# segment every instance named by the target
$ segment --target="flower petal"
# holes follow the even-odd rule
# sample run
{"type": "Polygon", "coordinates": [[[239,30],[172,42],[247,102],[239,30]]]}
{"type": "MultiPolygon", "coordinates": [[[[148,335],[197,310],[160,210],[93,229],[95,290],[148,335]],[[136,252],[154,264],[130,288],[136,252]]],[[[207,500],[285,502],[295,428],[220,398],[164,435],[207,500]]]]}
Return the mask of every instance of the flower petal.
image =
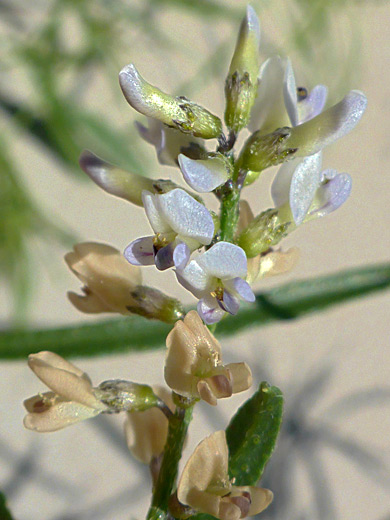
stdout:
{"type": "Polygon", "coordinates": [[[173,261],[174,265],[177,269],[182,270],[185,268],[188,263],[190,256],[190,250],[187,244],[183,242],[179,242],[175,248],[173,254],[173,261]]]}
{"type": "Polygon", "coordinates": [[[90,380],[62,368],[57,368],[46,361],[48,356],[30,355],[28,361],[29,366],[38,378],[43,382],[56,394],[69,401],[73,401],[95,409],[102,410],[106,408],[94,395],[90,380]]]}
{"type": "Polygon", "coordinates": [[[323,111],[326,102],[328,91],[327,87],[323,85],[316,85],[311,91],[307,96],[307,97],[299,101],[297,106],[298,112],[299,124],[301,124],[312,119],[318,115],[323,111]]]}
{"type": "Polygon", "coordinates": [[[155,265],[158,270],[163,271],[169,268],[174,266],[174,252],[176,246],[174,242],[172,242],[158,250],[157,254],[155,256],[155,265]]]}
{"type": "Polygon", "coordinates": [[[145,190],[142,194],[143,203],[147,217],[154,232],[157,233],[168,233],[172,231],[172,229],[168,222],[165,220],[161,210],[160,203],[160,199],[161,195],[152,193],[145,190]]]}
{"type": "Polygon", "coordinates": [[[251,486],[241,486],[237,487],[234,487],[233,490],[237,489],[241,492],[246,492],[250,494],[251,500],[251,504],[249,509],[248,516],[252,516],[256,515],[266,509],[271,503],[273,499],[273,494],[270,490],[262,488],[251,486]]]}
{"type": "Polygon", "coordinates": [[[197,259],[198,264],[211,276],[225,280],[238,277],[245,277],[247,270],[247,260],[244,250],[240,247],[228,242],[221,241],[214,245],[197,259]]]}
{"type": "Polygon", "coordinates": [[[211,215],[204,205],[197,201],[182,189],[174,189],[165,194],[159,196],[159,207],[163,218],[177,234],[198,240],[202,244],[206,245],[210,243],[214,234],[214,223],[211,215]]]}
{"type": "Polygon", "coordinates": [[[297,95],[297,90],[294,73],[290,59],[287,59],[286,67],[285,72],[283,86],[284,103],[292,126],[296,126],[298,123],[297,95]]]}
{"type": "Polygon", "coordinates": [[[142,190],[153,190],[153,180],[146,177],[125,171],[101,159],[90,151],[84,150],[79,159],[79,163],[82,169],[94,182],[108,193],[120,197],[142,207],[142,190]]]}
{"type": "MultiPolygon", "coordinates": [[[[77,402],[59,400],[54,404],[48,407],[45,411],[38,413],[28,413],[24,419],[24,426],[28,429],[38,432],[49,432],[56,431],[63,428],[85,419],[91,418],[99,414],[101,410],[95,409],[81,404],[77,402]]],[[[34,396],[38,400],[43,398],[40,396],[34,396]]],[[[30,403],[29,406],[32,406],[31,400],[35,398],[29,398],[30,403]]]]}
{"type": "Polygon", "coordinates": [[[128,262],[133,265],[140,266],[154,265],[155,262],[154,257],[153,236],[148,236],[137,239],[131,243],[127,247],[124,251],[124,255],[128,262]]]}
{"type": "Polygon", "coordinates": [[[294,171],[301,161],[301,159],[294,159],[284,163],[280,166],[271,186],[271,194],[274,204],[278,208],[289,202],[290,190],[291,183],[294,171]]]}
{"type": "Polygon", "coordinates": [[[95,294],[90,292],[84,295],[80,295],[71,291],[67,291],[67,296],[72,305],[81,312],[89,314],[93,314],[105,312],[115,312],[108,305],[95,294]]]}
{"type": "Polygon", "coordinates": [[[225,482],[227,486],[226,493],[230,491],[230,487],[228,477],[228,450],[224,431],[217,431],[200,442],[186,464],[179,482],[177,492],[178,498],[181,503],[190,505],[195,508],[199,505],[199,501],[190,504],[188,500],[192,489],[205,492],[209,486],[218,483],[222,486],[225,482]]]}
{"type": "Polygon", "coordinates": [[[311,208],[310,215],[314,215],[320,217],[324,216],[338,209],[348,198],[351,192],[352,186],[352,179],[348,173],[338,174],[334,171],[326,170],[322,174],[328,179],[326,183],[319,187],[316,194],[315,208],[311,208]]]}
{"type": "Polygon", "coordinates": [[[268,59],[261,67],[259,75],[259,84],[257,96],[254,106],[251,113],[251,118],[248,127],[251,132],[261,129],[263,133],[271,132],[280,127],[288,125],[288,115],[284,104],[283,89],[283,82],[285,73],[286,63],[281,57],[277,56],[268,59]]]}
{"type": "Polygon", "coordinates": [[[239,393],[248,389],[252,384],[252,374],[250,369],[248,365],[244,362],[238,363],[233,363],[225,365],[225,368],[229,370],[231,374],[232,380],[232,389],[234,394],[239,393]]]}
{"type": "Polygon", "coordinates": [[[229,176],[225,161],[218,157],[214,157],[204,160],[193,160],[180,153],[178,157],[179,165],[185,180],[189,186],[198,192],[203,193],[211,192],[216,188],[226,182],[229,176]]]}
{"type": "Polygon", "coordinates": [[[367,106],[367,100],[365,96],[362,92],[353,90],[343,98],[343,100],[312,119],[296,127],[291,129],[291,134],[289,138],[286,142],[286,146],[298,149],[294,156],[301,157],[316,153],[328,145],[347,134],[354,128],[361,118],[367,106]]]}
{"type": "Polygon", "coordinates": [[[297,225],[301,224],[304,220],[306,215],[309,210],[321,181],[321,174],[322,154],[320,151],[319,153],[306,157],[298,165],[293,174],[290,189],[290,207],[294,220],[297,225]]]}
{"type": "Polygon", "coordinates": [[[239,309],[240,305],[240,303],[237,297],[235,297],[232,293],[225,289],[223,292],[223,302],[218,301],[219,304],[221,308],[232,315],[236,315],[239,309]]]}
{"type": "Polygon", "coordinates": [[[199,315],[206,324],[209,325],[216,323],[222,319],[225,314],[225,311],[219,307],[218,303],[216,298],[213,298],[211,303],[211,298],[203,298],[199,300],[197,306],[197,310],[199,315]]]}
{"type": "Polygon", "coordinates": [[[232,293],[238,295],[242,299],[248,302],[254,302],[256,298],[250,286],[246,281],[239,277],[237,277],[224,283],[224,286],[228,288],[232,293]]]}

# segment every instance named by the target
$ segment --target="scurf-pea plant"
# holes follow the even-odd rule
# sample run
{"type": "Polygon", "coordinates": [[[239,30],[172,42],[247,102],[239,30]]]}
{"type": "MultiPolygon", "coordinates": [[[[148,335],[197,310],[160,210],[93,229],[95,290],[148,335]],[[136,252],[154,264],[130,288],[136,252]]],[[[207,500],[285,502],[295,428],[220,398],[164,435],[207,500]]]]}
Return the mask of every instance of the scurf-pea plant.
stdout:
{"type": "Polygon", "coordinates": [[[226,431],[219,431],[204,439],[195,449],[178,480],[178,466],[194,407],[200,399],[215,407],[219,399],[247,390],[252,384],[251,370],[245,362],[223,364],[221,346],[213,334],[220,320],[239,311],[241,301],[252,303],[255,299],[250,285],[261,277],[290,271],[296,260],[296,250],[282,251],[275,248],[284,237],[306,222],[333,212],[345,202],[351,192],[351,177],[332,170],[322,170],[322,149],[353,129],[366,109],[366,98],[361,92],[351,91],[336,105],[324,110],[328,90],[320,84],[310,92],[297,86],[290,60],[272,56],[261,67],[259,60],[260,28],[255,11],[249,6],[242,23],[225,85],[226,105],[225,114],[226,134],[220,118],[187,98],[168,95],[142,78],[133,64],[124,67],[119,75],[121,88],[130,105],[148,118],[147,126],[137,123],[140,136],[154,146],[160,163],[179,166],[186,185],[178,186],[171,180],[156,180],[121,170],[86,151],[81,155],[80,166],[103,190],[144,208],[152,230],[152,235],[134,239],[122,254],[112,246],[90,242],[79,244],[66,257],[66,262],[83,284],[82,294],[68,293],[71,301],[81,312],[135,314],[173,324],[166,341],[165,381],[172,392],[122,380],[108,380],[95,387],[84,372],[54,353],[42,352],[29,356],[29,366],[50,390],[26,400],[25,427],[40,432],[53,431],[99,414],[127,412],[125,428],[129,448],[136,458],[150,465],[153,482],[153,495],[147,519],[188,518],[201,513],[225,520],[235,520],[262,512],[272,502],[272,492],[256,486],[275,445],[282,414],[281,390],[266,383],[236,412],[226,431]],[[198,299],[197,310],[186,312],[181,302],[143,284],[141,270],[151,264],[160,270],[173,269],[180,284],[198,299]],[[255,215],[241,194],[258,179],[263,170],[281,164],[270,189],[275,206],[255,215]],[[202,196],[213,192],[220,204],[219,214],[208,210],[202,196]],[[235,148],[238,134],[247,127],[251,133],[239,152],[235,148]],[[217,146],[211,151],[206,142],[217,140],[217,146]]]}

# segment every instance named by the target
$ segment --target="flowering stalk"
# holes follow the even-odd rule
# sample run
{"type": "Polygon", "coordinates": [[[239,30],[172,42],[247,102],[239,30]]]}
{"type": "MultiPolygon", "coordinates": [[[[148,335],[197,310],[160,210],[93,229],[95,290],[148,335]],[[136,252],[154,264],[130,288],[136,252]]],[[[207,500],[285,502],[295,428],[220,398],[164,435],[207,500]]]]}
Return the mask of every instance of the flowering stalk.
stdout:
{"type": "Polygon", "coordinates": [[[147,520],[165,520],[168,516],[168,505],[178,474],[178,465],[181,458],[183,446],[190,422],[192,418],[193,408],[195,403],[185,405],[187,399],[177,396],[176,405],[176,411],[169,419],[169,423],[168,434],[163,457],[158,477],[154,488],[151,505],[147,516],[147,520]]]}

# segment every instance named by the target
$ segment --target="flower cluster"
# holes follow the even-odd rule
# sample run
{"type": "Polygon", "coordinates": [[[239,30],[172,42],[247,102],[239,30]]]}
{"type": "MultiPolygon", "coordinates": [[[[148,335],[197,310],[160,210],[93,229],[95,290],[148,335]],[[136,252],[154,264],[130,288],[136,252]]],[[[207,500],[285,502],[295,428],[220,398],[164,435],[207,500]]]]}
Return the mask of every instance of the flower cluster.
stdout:
{"type": "MultiPolygon", "coordinates": [[[[133,64],[124,67],[119,74],[120,85],[126,99],[133,108],[148,118],[147,126],[137,122],[140,137],[154,146],[160,163],[179,167],[187,187],[181,187],[170,180],[155,180],[122,170],[101,160],[90,152],[84,152],[80,160],[81,168],[104,190],[144,208],[153,232],[150,236],[135,238],[125,250],[124,256],[130,264],[137,267],[155,265],[159,270],[174,269],[178,282],[198,299],[197,311],[207,325],[217,322],[228,313],[233,315],[238,312],[240,301],[252,302],[256,299],[249,284],[254,282],[253,269],[265,261],[273,266],[274,273],[286,271],[285,254],[274,249],[281,240],[304,222],[331,213],[345,202],[351,191],[351,179],[348,174],[329,169],[322,171],[322,150],[354,128],[365,110],[367,98],[359,91],[350,91],[339,103],[325,110],[328,89],[321,84],[309,91],[297,86],[292,65],[289,59],[272,56],[261,65],[259,60],[260,28],[255,11],[249,6],[243,20],[225,86],[226,101],[225,118],[228,134],[224,134],[221,120],[206,109],[182,96],[174,97],[147,82],[133,64]],[[258,178],[263,170],[281,164],[270,189],[274,206],[254,216],[251,209],[243,227],[241,215],[241,192],[258,178]],[[220,215],[211,212],[201,197],[212,192],[220,202],[220,215]],[[238,133],[246,129],[251,133],[237,156],[234,148],[238,133]],[[217,138],[217,146],[212,151],[207,143],[217,138]]],[[[113,300],[102,303],[88,293],[86,299],[70,295],[75,306],[88,312],[117,311],[124,313],[137,312],[140,303],[113,300]]],[[[138,271],[127,272],[128,279],[118,291],[133,295],[128,285],[140,284],[138,271]]],[[[146,316],[159,319],[155,313],[142,312],[146,316]]]]}
{"type": "Polygon", "coordinates": [[[243,362],[223,365],[220,344],[206,325],[215,324],[228,314],[237,315],[241,300],[252,304],[256,298],[250,286],[259,278],[289,271],[297,261],[297,249],[284,252],[275,248],[285,236],[304,223],[333,212],[346,201],[351,191],[351,179],[348,174],[322,168],[322,150],[354,128],[366,108],[366,97],[358,91],[351,91],[339,103],[325,110],[327,89],[320,84],[309,91],[297,85],[290,60],[272,56],[262,66],[259,60],[260,26],[254,10],[249,6],[242,23],[225,85],[226,105],[224,117],[227,133],[218,117],[187,98],[171,96],[145,81],[132,63],[123,68],[119,75],[121,87],[128,104],[148,118],[147,126],[137,123],[140,136],[154,147],[160,164],[178,166],[186,184],[181,186],[170,180],[156,180],[122,170],[87,151],[81,155],[80,165],[93,181],[107,192],[144,208],[152,230],[151,236],[134,238],[122,254],[112,246],[91,242],[77,244],[64,260],[83,284],[82,295],[71,292],[67,295],[76,308],[87,313],[115,312],[124,315],[134,314],[174,324],[166,340],[165,381],[172,392],[122,380],[108,380],[94,388],[87,374],[54,353],[43,352],[29,356],[29,366],[51,391],[26,399],[25,427],[41,432],[53,431],[102,413],[126,412],[125,432],[129,448],[137,459],[151,466],[155,489],[152,505],[168,509],[168,500],[176,498],[177,510],[171,516],[186,518],[196,511],[212,515],[221,520],[235,520],[259,513],[271,503],[273,496],[269,490],[248,486],[236,486],[229,478],[226,434],[221,430],[203,440],[188,461],[174,494],[177,469],[188,425],[186,415],[200,399],[215,407],[219,399],[247,390],[252,384],[251,369],[243,362]],[[172,268],[179,283],[198,299],[197,309],[186,313],[181,303],[155,289],[142,284],[142,266],[154,266],[161,271],[172,268]],[[241,199],[242,191],[252,185],[265,169],[280,164],[271,187],[273,206],[254,215],[247,201],[241,199]],[[219,215],[208,209],[202,197],[212,192],[220,204],[219,215]],[[239,153],[234,148],[240,131],[251,132],[239,153]],[[214,149],[208,148],[207,141],[218,140],[214,149]],[[160,489],[169,486],[167,497],[160,489]]]}

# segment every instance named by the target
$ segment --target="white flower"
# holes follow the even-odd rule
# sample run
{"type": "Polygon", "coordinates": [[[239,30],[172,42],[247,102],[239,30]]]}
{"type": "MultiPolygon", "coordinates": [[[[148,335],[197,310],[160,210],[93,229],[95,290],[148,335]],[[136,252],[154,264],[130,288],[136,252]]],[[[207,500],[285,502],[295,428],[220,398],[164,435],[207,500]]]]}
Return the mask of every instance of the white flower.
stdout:
{"type": "Polygon", "coordinates": [[[208,324],[214,323],[220,320],[226,311],[233,315],[239,311],[239,298],[252,303],[255,297],[249,285],[245,280],[247,272],[247,259],[243,249],[233,244],[223,241],[217,243],[204,253],[187,264],[188,258],[183,248],[177,248],[174,259],[178,281],[199,299],[197,309],[204,322],[208,324]]]}
{"type": "Polygon", "coordinates": [[[195,154],[203,149],[203,145],[204,141],[189,134],[185,134],[179,130],[174,129],[167,126],[157,120],[152,118],[148,118],[148,125],[147,127],[137,121],[135,124],[140,136],[148,143],[155,147],[158,160],[160,164],[172,166],[177,166],[179,154],[191,151],[195,154]]]}
{"type": "Polygon", "coordinates": [[[296,159],[282,165],[277,173],[271,188],[271,192],[275,205],[279,208],[288,206],[295,224],[299,225],[307,219],[324,216],[334,211],[346,201],[351,192],[352,181],[350,176],[346,173],[339,174],[334,170],[325,170],[321,172],[322,154],[320,152],[302,159],[296,159]]]}
{"type": "Polygon", "coordinates": [[[267,508],[272,501],[274,495],[269,490],[252,486],[234,486],[228,476],[228,448],[224,431],[218,431],[201,441],[189,459],[184,469],[178,485],[177,493],[178,499],[181,503],[187,505],[200,512],[209,514],[221,520],[238,520],[245,517],[255,515],[267,508]]]}
{"type": "Polygon", "coordinates": [[[252,111],[248,128],[253,132],[261,129],[262,133],[268,133],[285,126],[296,126],[309,120],[321,113],[325,105],[327,94],[327,88],[322,85],[315,86],[309,94],[303,89],[297,89],[293,69],[290,60],[275,56],[267,60],[260,69],[258,91],[256,101],[252,111]]]}
{"type": "Polygon", "coordinates": [[[87,374],[63,358],[52,352],[43,351],[29,356],[28,361],[29,366],[41,381],[45,383],[51,391],[34,396],[24,401],[24,405],[28,412],[24,419],[24,427],[39,432],[49,432],[58,430],[82,420],[93,417],[107,410],[107,406],[96,398],[92,384],[87,374]]]}
{"type": "Polygon", "coordinates": [[[180,395],[190,398],[202,399],[212,405],[217,405],[217,399],[229,397],[233,394],[247,390],[251,386],[252,376],[249,367],[244,363],[232,363],[225,366],[222,364],[220,344],[203,323],[196,311],[190,311],[183,320],[177,321],[174,327],[167,337],[166,344],[168,348],[164,372],[165,379],[169,387],[180,395]]]}
{"type": "Polygon", "coordinates": [[[194,160],[182,154],[181,153],[178,157],[179,166],[188,185],[196,191],[202,193],[210,192],[227,181],[231,174],[232,173],[229,167],[228,161],[221,156],[211,157],[206,159],[194,160]]]}
{"type": "Polygon", "coordinates": [[[207,245],[211,242],[214,232],[214,225],[212,217],[208,210],[182,189],[175,189],[163,195],[156,195],[144,190],[142,195],[145,211],[155,234],[154,236],[142,237],[132,242],[126,249],[124,253],[127,260],[134,265],[151,265],[156,264],[157,269],[164,270],[174,265],[173,256],[175,249],[179,244],[184,247],[188,254],[203,245],[207,245]]]}

